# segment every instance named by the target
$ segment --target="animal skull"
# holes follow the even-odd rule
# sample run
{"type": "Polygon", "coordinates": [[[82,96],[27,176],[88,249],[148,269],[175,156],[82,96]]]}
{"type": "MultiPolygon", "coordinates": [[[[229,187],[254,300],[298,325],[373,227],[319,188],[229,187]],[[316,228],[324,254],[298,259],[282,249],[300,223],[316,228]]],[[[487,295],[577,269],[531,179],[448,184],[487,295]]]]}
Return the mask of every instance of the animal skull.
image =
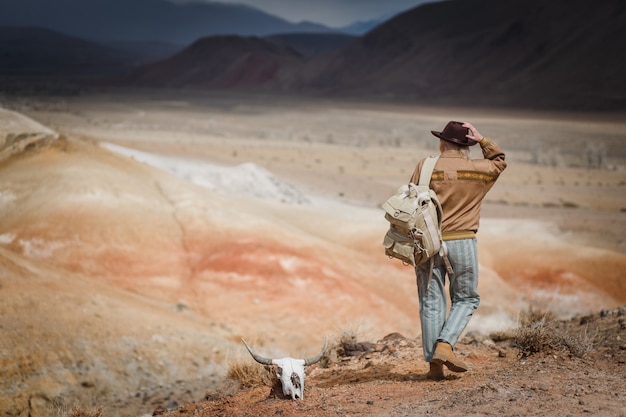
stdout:
{"type": "Polygon", "coordinates": [[[289,357],[278,359],[270,359],[257,355],[242,337],[242,341],[253,358],[259,363],[265,365],[275,365],[277,376],[281,382],[283,394],[294,399],[298,398],[303,399],[305,372],[305,366],[313,364],[321,360],[326,351],[328,342],[328,338],[326,338],[324,346],[319,354],[313,357],[304,359],[297,359],[289,357]]]}

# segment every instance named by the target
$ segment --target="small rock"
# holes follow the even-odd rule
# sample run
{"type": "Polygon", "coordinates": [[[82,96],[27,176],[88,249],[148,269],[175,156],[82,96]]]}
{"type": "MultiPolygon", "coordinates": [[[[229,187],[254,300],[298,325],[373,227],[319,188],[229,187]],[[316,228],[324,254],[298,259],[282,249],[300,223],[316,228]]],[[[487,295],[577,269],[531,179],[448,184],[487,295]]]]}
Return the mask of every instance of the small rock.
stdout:
{"type": "Polygon", "coordinates": [[[388,353],[393,355],[394,354],[397,352],[397,348],[393,346],[389,345],[390,346],[386,346],[385,351],[388,353]]]}
{"type": "Polygon", "coordinates": [[[374,351],[378,352],[382,352],[385,349],[386,345],[381,343],[376,343],[374,346],[374,351]]]}
{"type": "Polygon", "coordinates": [[[155,409],[152,414],[152,416],[158,416],[163,414],[167,412],[169,410],[162,405],[158,405],[155,409]]]}
{"type": "Polygon", "coordinates": [[[396,332],[394,333],[389,334],[382,339],[384,341],[395,341],[406,340],[406,336],[405,338],[402,334],[396,332]]]}
{"type": "Polygon", "coordinates": [[[494,341],[490,339],[486,339],[482,342],[486,347],[493,348],[496,346],[496,345],[494,341]]]}
{"type": "Polygon", "coordinates": [[[357,343],[343,342],[343,348],[346,356],[358,356],[365,352],[370,352],[374,350],[374,344],[370,342],[359,342],[357,343]]]}

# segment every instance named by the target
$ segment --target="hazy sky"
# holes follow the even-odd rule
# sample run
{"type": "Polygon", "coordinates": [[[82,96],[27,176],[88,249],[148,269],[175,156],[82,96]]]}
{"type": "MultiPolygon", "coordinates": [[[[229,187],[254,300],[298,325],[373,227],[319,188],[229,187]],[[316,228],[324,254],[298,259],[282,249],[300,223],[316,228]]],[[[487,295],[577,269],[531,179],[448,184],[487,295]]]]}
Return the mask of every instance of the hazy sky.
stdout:
{"type": "Polygon", "coordinates": [[[411,8],[423,3],[431,2],[437,0],[218,0],[221,2],[246,4],[293,22],[305,20],[317,22],[333,27],[343,26],[360,20],[364,21],[381,17],[411,8]]]}

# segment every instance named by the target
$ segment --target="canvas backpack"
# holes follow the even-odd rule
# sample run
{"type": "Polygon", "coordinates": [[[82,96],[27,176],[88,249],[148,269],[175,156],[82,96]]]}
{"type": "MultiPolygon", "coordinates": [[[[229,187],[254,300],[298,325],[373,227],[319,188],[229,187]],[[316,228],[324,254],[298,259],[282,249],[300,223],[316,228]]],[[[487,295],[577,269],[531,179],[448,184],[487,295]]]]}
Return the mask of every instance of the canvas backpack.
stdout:
{"type": "Polygon", "coordinates": [[[438,253],[443,257],[449,273],[453,272],[447,257],[447,249],[442,239],[441,226],[443,215],[442,207],[435,192],[429,186],[430,181],[434,167],[439,157],[431,156],[425,160],[420,173],[418,184],[410,183],[399,188],[396,194],[390,197],[382,206],[385,211],[385,217],[390,225],[383,242],[385,254],[391,258],[400,259],[404,264],[418,266],[430,260],[432,274],[433,256],[438,253]]]}

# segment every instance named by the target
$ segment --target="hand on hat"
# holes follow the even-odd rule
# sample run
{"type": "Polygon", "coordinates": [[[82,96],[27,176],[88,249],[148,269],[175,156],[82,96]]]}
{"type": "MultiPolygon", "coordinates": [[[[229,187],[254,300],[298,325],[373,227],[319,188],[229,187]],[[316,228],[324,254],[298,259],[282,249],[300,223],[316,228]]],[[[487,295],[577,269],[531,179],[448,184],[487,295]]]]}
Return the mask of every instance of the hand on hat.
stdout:
{"type": "Polygon", "coordinates": [[[467,134],[466,136],[469,140],[474,142],[476,143],[480,142],[483,138],[483,137],[472,124],[468,122],[464,122],[462,126],[469,129],[470,130],[472,134],[467,134]]]}

